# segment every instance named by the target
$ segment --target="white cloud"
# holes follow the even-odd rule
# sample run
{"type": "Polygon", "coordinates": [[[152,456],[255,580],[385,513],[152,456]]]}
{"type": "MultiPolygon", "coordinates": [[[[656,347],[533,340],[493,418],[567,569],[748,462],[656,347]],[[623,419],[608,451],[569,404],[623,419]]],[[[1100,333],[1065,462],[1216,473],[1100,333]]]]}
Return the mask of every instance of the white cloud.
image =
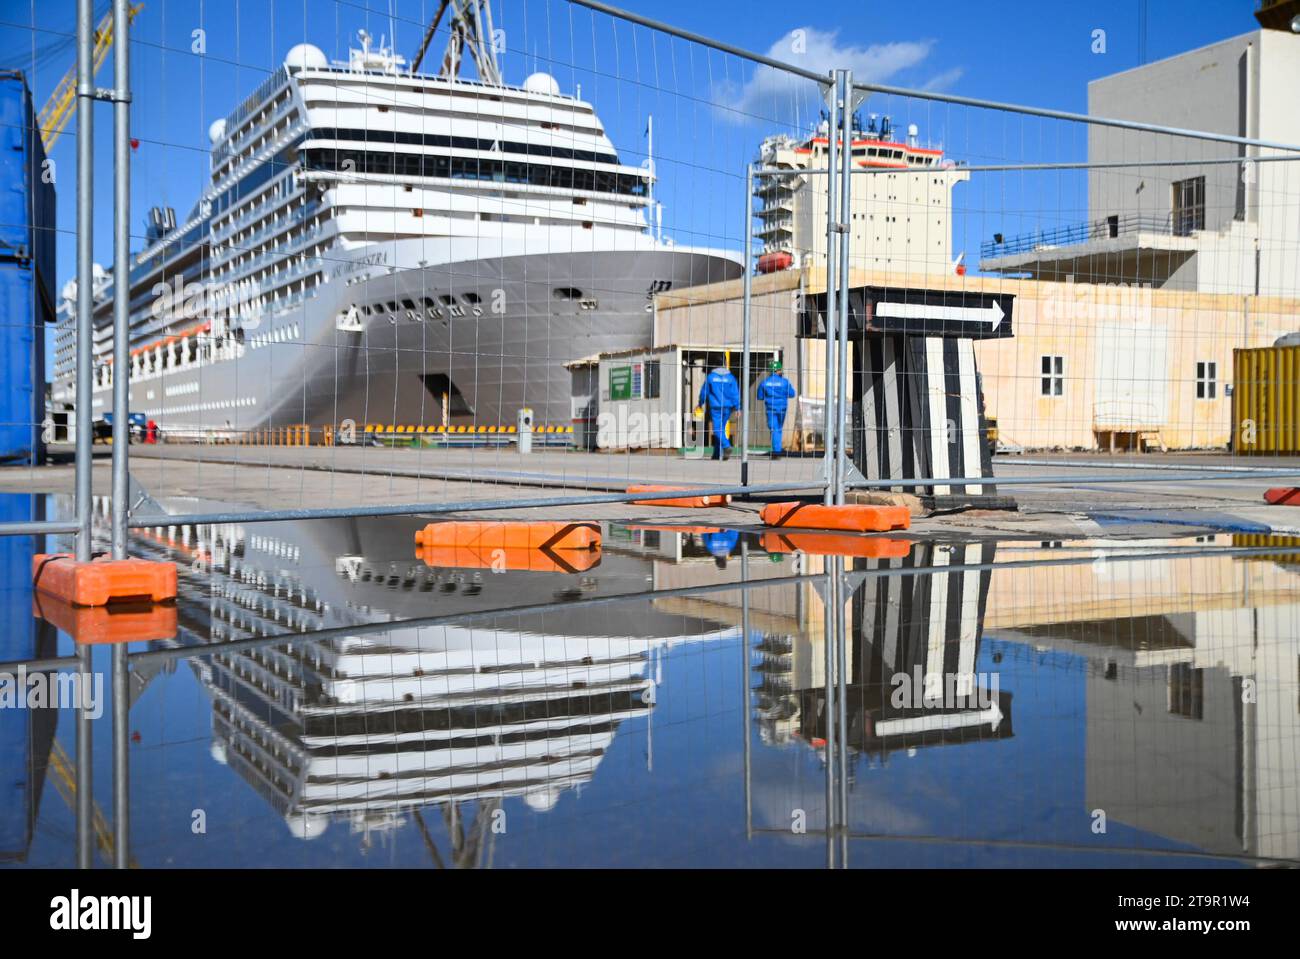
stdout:
{"type": "MultiPolygon", "coordinates": [[[[929,40],[901,41],[861,46],[841,43],[838,31],[827,31],[805,26],[790,31],[769,47],[767,56],[822,75],[837,67],[851,69],[854,81],[883,83],[899,73],[922,63],[929,57],[934,43],[929,40]]],[[[769,116],[794,101],[801,101],[813,95],[812,81],[794,76],[772,67],[758,66],[746,84],[725,84],[717,92],[718,103],[730,111],[758,116],[769,116]]],[[[953,83],[961,74],[960,68],[939,74],[933,82],[953,83]]]]}
{"type": "Polygon", "coordinates": [[[929,92],[942,92],[952,87],[964,74],[963,68],[956,67],[944,71],[936,75],[921,86],[921,90],[929,92]]]}

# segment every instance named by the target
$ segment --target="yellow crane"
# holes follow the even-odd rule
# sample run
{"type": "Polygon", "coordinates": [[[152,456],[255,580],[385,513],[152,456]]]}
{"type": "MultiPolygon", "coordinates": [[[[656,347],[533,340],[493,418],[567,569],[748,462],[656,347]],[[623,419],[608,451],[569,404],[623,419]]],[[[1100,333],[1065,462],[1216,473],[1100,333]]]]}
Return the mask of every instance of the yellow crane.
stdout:
{"type": "MultiPolygon", "coordinates": [[[[46,153],[50,152],[76,109],[77,93],[77,70],[75,64],[61,80],[38,114],[37,124],[41,133],[46,153]]],[[[92,58],[92,77],[97,74],[108,54],[113,42],[113,17],[111,9],[100,21],[94,32],[92,58]]],[[[128,10],[128,23],[132,22],[143,7],[143,3],[132,5],[128,10]]]]}

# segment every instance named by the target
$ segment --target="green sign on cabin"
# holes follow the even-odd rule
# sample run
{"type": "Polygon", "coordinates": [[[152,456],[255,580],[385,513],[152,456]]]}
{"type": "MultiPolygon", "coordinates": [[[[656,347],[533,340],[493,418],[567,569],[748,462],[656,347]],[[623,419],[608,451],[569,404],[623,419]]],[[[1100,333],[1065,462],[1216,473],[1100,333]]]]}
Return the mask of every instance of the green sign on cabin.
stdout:
{"type": "Polygon", "coordinates": [[[632,368],[628,366],[611,368],[609,378],[610,400],[631,400],[632,388],[632,368]]]}

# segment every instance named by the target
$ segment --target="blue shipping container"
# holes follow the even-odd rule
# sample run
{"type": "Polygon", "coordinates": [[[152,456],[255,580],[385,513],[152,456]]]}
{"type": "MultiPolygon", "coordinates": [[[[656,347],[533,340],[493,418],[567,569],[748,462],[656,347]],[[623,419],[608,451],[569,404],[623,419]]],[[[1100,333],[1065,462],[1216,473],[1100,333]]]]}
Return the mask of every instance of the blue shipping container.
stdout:
{"type": "Polygon", "coordinates": [[[0,70],[0,463],[41,463],[45,458],[41,424],[45,417],[45,377],[44,362],[46,327],[55,319],[55,193],[29,90],[22,72],[0,70]]]}

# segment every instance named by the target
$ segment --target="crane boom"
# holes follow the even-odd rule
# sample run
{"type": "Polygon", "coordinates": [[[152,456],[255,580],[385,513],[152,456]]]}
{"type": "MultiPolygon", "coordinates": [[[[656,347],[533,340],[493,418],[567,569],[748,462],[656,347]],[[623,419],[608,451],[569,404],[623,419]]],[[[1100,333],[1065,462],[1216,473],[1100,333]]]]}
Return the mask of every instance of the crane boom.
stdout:
{"type": "MultiPolygon", "coordinates": [[[[41,133],[46,154],[50,152],[76,109],[77,93],[77,70],[75,64],[62,78],[38,114],[37,125],[41,133]]],[[[92,76],[96,74],[106,59],[113,42],[113,18],[111,10],[101,20],[94,31],[92,58],[92,76]]],[[[128,23],[132,22],[143,7],[143,3],[132,5],[128,11],[128,23]]]]}

